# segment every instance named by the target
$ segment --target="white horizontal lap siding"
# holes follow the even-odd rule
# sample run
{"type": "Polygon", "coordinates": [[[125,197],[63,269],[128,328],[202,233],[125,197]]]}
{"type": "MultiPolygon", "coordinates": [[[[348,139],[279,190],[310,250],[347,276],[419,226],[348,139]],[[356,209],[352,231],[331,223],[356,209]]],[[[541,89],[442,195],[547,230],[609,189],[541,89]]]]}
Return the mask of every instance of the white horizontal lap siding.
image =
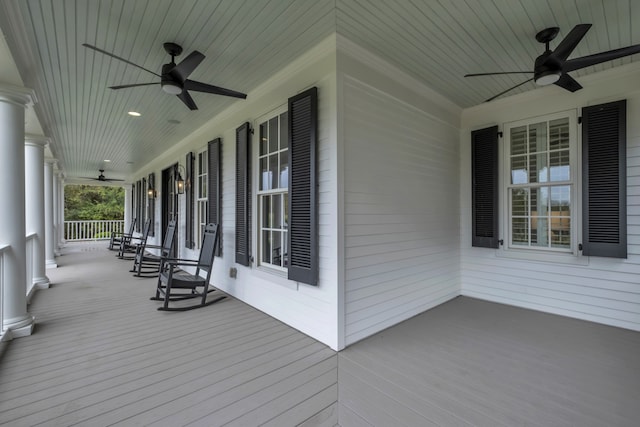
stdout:
{"type": "MultiPolygon", "coordinates": [[[[635,66],[635,71],[620,75],[613,70],[609,79],[600,77],[591,84],[586,77],[581,79],[584,89],[571,95],[552,87],[541,89],[545,91],[497,104],[492,110],[490,105],[482,106],[464,111],[461,138],[461,194],[462,294],[479,298],[640,331],[640,123],[636,118],[640,116],[640,91],[629,92],[629,88],[636,87],[640,74],[640,67],[635,66]],[[566,262],[544,262],[509,258],[502,255],[502,249],[497,250],[471,247],[470,130],[512,121],[564,110],[577,109],[580,115],[582,107],[613,101],[627,98],[627,259],[579,256],[566,262]],[[550,104],[554,110],[547,109],[550,104]]],[[[501,217],[500,239],[504,237],[501,217]]]]}
{"type": "Polygon", "coordinates": [[[454,297],[459,293],[458,151],[457,146],[458,130],[447,124],[377,88],[373,88],[347,75],[343,82],[344,126],[345,315],[346,345],[352,343],[454,297]]]}

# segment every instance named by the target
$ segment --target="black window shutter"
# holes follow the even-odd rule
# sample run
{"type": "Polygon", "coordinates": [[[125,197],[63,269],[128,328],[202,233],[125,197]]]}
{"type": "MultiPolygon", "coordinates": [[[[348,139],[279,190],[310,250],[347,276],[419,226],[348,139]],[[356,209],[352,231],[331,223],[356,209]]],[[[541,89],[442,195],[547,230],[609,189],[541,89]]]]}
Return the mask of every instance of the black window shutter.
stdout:
{"type": "Polygon", "coordinates": [[[472,146],[472,247],[498,248],[498,154],[498,126],[486,128],[471,132],[472,146]]]}
{"type": "MultiPolygon", "coordinates": [[[[131,214],[131,221],[136,221],[138,223],[139,219],[136,214],[135,209],[135,184],[132,184],[131,187],[131,210],[130,208],[131,214]]],[[[135,231],[137,228],[137,224],[135,224],[134,229],[135,231]]]]}
{"type": "Polygon", "coordinates": [[[135,202],[136,216],[138,220],[136,224],[136,232],[140,232],[143,226],[144,221],[141,214],[140,190],[140,181],[137,181],[135,185],[135,202]]]}
{"type": "Polygon", "coordinates": [[[207,222],[217,224],[219,232],[218,234],[219,238],[216,253],[217,257],[222,255],[222,244],[221,240],[222,234],[220,230],[222,229],[221,219],[221,190],[220,186],[221,180],[221,138],[216,138],[208,143],[207,157],[208,167],[207,177],[208,217],[207,222]]]}
{"type": "Polygon", "coordinates": [[[626,189],[626,100],[586,107],[582,111],[583,199],[583,255],[622,258],[627,258],[626,189]]]}
{"type": "Polygon", "coordinates": [[[155,173],[150,173],[148,176],[148,185],[150,190],[151,188],[154,192],[154,194],[151,196],[148,195],[148,217],[151,224],[149,235],[151,236],[155,236],[155,194],[155,173]]]}
{"type": "Polygon", "coordinates": [[[146,187],[146,179],[142,178],[140,181],[139,197],[140,203],[141,220],[144,224],[146,220],[146,192],[147,194],[146,187]]]}
{"type": "Polygon", "coordinates": [[[248,266],[250,262],[250,242],[249,237],[251,232],[250,227],[250,218],[249,214],[250,206],[249,202],[250,192],[250,148],[249,144],[250,134],[250,126],[247,121],[243,125],[236,129],[236,213],[235,236],[235,262],[242,265],[248,266]]]}
{"type": "Polygon", "coordinates": [[[288,279],[312,285],[317,285],[318,279],[318,247],[316,173],[317,130],[317,88],[314,87],[288,100],[290,167],[289,196],[289,254],[288,279]]]}
{"type": "Polygon", "coordinates": [[[185,205],[185,247],[191,249],[195,246],[194,239],[193,222],[194,224],[193,216],[194,193],[193,190],[193,170],[194,156],[192,152],[187,152],[185,160],[185,205]]]}

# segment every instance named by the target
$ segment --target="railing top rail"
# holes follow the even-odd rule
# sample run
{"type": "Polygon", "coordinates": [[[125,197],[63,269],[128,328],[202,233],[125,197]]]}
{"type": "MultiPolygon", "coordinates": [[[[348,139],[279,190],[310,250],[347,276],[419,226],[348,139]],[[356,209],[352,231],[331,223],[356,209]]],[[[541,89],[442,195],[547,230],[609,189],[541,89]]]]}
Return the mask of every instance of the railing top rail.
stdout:
{"type": "Polygon", "coordinates": [[[36,239],[35,238],[37,237],[37,233],[35,232],[33,232],[26,235],[26,240],[36,239]]]}
{"type": "Polygon", "coordinates": [[[8,244],[0,244],[0,254],[4,252],[6,250],[10,248],[10,245],[8,244]]]}

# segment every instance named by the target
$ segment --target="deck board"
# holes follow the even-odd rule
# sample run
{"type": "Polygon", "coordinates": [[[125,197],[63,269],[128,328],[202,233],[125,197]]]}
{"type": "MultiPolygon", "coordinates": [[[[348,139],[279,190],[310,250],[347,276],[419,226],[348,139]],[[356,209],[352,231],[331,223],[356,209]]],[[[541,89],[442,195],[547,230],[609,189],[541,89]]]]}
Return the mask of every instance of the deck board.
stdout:
{"type": "Polygon", "coordinates": [[[158,303],[149,300],[155,280],[131,277],[128,263],[120,261],[104,249],[71,244],[59,261],[60,268],[48,271],[55,286],[36,293],[29,310],[38,317],[34,335],[9,342],[0,362],[0,424],[15,426],[119,425],[184,426],[289,426],[320,427],[343,426],[548,426],[637,426],[640,414],[640,333],[463,297],[451,301],[361,341],[337,354],[326,346],[231,297],[203,309],[180,313],[157,312],[158,303]]]}
{"type": "Polygon", "coordinates": [[[640,415],[640,333],[469,298],[460,297],[349,347],[339,354],[339,404],[344,415],[339,421],[356,420],[355,424],[379,425],[378,408],[388,408],[387,415],[400,425],[410,425],[417,422],[400,415],[417,414],[423,424],[488,426],[539,425],[568,426],[637,426],[640,415]],[[368,391],[369,398],[362,397],[368,391]]]}
{"type": "MultiPolygon", "coordinates": [[[[230,297],[211,306],[187,312],[171,313],[157,311],[158,303],[150,300],[156,280],[135,278],[128,272],[131,263],[119,260],[103,248],[81,244],[69,246],[59,261],[59,269],[46,271],[55,285],[34,294],[29,311],[37,317],[34,335],[12,341],[0,361],[0,423],[13,426],[52,425],[185,425],[189,422],[201,420],[212,427],[230,422],[258,424],[281,416],[296,424],[322,414],[337,401],[337,354],[326,346],[241,302],[230,297]]],[[[328,418],[331,425],[337,422],[336,413],[328,418]]]]}

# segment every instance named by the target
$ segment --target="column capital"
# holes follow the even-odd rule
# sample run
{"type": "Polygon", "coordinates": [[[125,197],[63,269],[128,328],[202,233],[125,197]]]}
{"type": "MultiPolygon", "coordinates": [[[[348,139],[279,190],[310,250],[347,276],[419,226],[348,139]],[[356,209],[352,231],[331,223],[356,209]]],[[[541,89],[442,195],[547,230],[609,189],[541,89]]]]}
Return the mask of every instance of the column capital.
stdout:
{"type": "Polygon", "coordinates": [[[0,84],[0,102],[6,102],[18,105],[24,107],[35,104],[37,100],[34,90],[29,88],[14,85],[4,84],[0,84]]]}
{"type": "Polygon", "coordinates": [[[57,164],[58,160],[53,158],[45,158],[44,161],[47,164],[53,165],[57,164]]]}
{"type": "Polygon", "coordinates": [[[45,136],[29,134],[25,134],[25,145],[38,146],[44,148],[51,142],[51,138],[45,136]]]}

